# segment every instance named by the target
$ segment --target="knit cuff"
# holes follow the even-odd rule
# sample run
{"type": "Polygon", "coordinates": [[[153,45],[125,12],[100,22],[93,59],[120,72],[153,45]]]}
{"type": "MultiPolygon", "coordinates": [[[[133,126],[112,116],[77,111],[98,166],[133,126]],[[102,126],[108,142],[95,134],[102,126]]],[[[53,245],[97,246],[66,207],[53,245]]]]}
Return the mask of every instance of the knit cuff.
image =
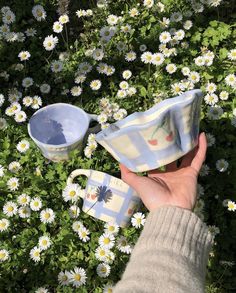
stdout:
{"type": "Polygon", "coordinates": [[[213,238],[206,225],[197,215],[190,211],[182,208],[171,206],[163,206],[154,211],[151,211],[148,216],[143,230],[136,246],[148,249],[153,246],[159,249],[167,249],[172,252],[183,255],[201,270],[205,272],[206,263],[211,246],[213,242],[213,238]]]}

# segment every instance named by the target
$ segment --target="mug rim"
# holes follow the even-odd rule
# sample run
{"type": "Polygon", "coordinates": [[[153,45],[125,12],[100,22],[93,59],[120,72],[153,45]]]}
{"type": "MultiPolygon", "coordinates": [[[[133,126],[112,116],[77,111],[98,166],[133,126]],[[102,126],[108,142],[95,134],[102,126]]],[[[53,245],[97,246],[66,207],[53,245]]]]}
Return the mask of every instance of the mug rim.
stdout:
{"type": "Polygon", "coordinates": [[[84,136],[88,129],[89,124],[89,120],[90,120],[89,116],[84,110],[77,106],[67,103],[55,103],[43,107],[39,109],[33,114],[29,120],[27,127],[29,135],[30,135],[31,139],[35,141],[37,145],[43,146],[44,147],[59,148],[68,147],[80,141],[81,138],[84,137],[84,136]],[[60,105],[65,105],[76,109],[79,110],[84,113],[87,120],[84,122],[87,122],[87,130],[83,133],[82,133],[80,137],[69,143],[60,144],[54,145],[56,144],[49,144],[41,142],[32,135],[30,126],[30,122],[33,117],[40,112],[46,109],[47,108],[58,106],[60,105]]]}

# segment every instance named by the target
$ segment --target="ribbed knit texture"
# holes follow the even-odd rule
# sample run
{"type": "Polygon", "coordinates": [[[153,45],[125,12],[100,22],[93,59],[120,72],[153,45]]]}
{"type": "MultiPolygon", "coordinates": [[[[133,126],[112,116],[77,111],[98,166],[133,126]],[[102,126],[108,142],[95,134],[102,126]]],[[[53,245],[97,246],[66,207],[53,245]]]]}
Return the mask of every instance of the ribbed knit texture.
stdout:
{"type": "Polygon", "coordinates": [[[206,267],[210,248],[213,241],[212,237],[208,230],[207,226],[191,211],[176,207],[170,206],[164,206],[149,213],[143,230],[135,246],[128,264],[122,278],[115,287],[114,293],[147,293],[197,293],[204,292],[204,286],[206,267]]]}

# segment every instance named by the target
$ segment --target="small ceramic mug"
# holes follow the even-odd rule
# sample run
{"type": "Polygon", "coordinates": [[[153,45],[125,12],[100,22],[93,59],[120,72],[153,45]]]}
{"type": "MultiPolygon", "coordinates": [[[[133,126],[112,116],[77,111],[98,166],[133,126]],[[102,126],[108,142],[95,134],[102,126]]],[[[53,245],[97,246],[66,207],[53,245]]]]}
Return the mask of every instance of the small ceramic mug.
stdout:
{"type": "Polygon", "coordinates": [[[140,204],[140,199],[137,194],[135,190],[121,180],[106,173],[89,169],[78,169],[73,171],[68,178],[67,183],[68,184],[72,183],[74,178],[80,175],[84,175],[88,178],[85,190],[83,194],[83,206],[82,210],[86,213],[94,217],[107,222],[112,221],[117,223],[120,227],[124,227],[128,225],[131,217],[134,211],[140,204]]]}

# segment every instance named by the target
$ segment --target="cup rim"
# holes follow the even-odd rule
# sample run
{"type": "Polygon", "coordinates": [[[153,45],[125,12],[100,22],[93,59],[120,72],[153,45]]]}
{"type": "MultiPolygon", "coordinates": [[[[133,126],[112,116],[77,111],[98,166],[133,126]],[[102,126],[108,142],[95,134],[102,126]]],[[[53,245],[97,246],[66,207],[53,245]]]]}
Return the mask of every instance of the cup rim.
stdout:
{"type": "Polygon", "coordinates": [[[38,145],[40,145],[44,147],[59,148],[68,147],[74,144],[75,143],[80,141],[83,136],[84,138],[84,136],[88,129],[89,123],[90,119],[89,116],[84,110],[77,106],[67,103],[54,103],[41,108],[36,111],[31,117],[28,123],[27,127],[29,135],[34,142],[38,145]],[[84,117],[85,116],[87,120],[83,122],[86,123],[87,121],[87,126],[86,128],[87,130],[83,133],[76,139],[69,143],[59,144],[55,145],[53,144],[49,144],[41,142],[32,135],[30,127],[30,122],[33,117],[40,112],[51,107],[59,106],[61,105],[68,106],[76,109],[79,110],[84,113],[84,117]]]}

